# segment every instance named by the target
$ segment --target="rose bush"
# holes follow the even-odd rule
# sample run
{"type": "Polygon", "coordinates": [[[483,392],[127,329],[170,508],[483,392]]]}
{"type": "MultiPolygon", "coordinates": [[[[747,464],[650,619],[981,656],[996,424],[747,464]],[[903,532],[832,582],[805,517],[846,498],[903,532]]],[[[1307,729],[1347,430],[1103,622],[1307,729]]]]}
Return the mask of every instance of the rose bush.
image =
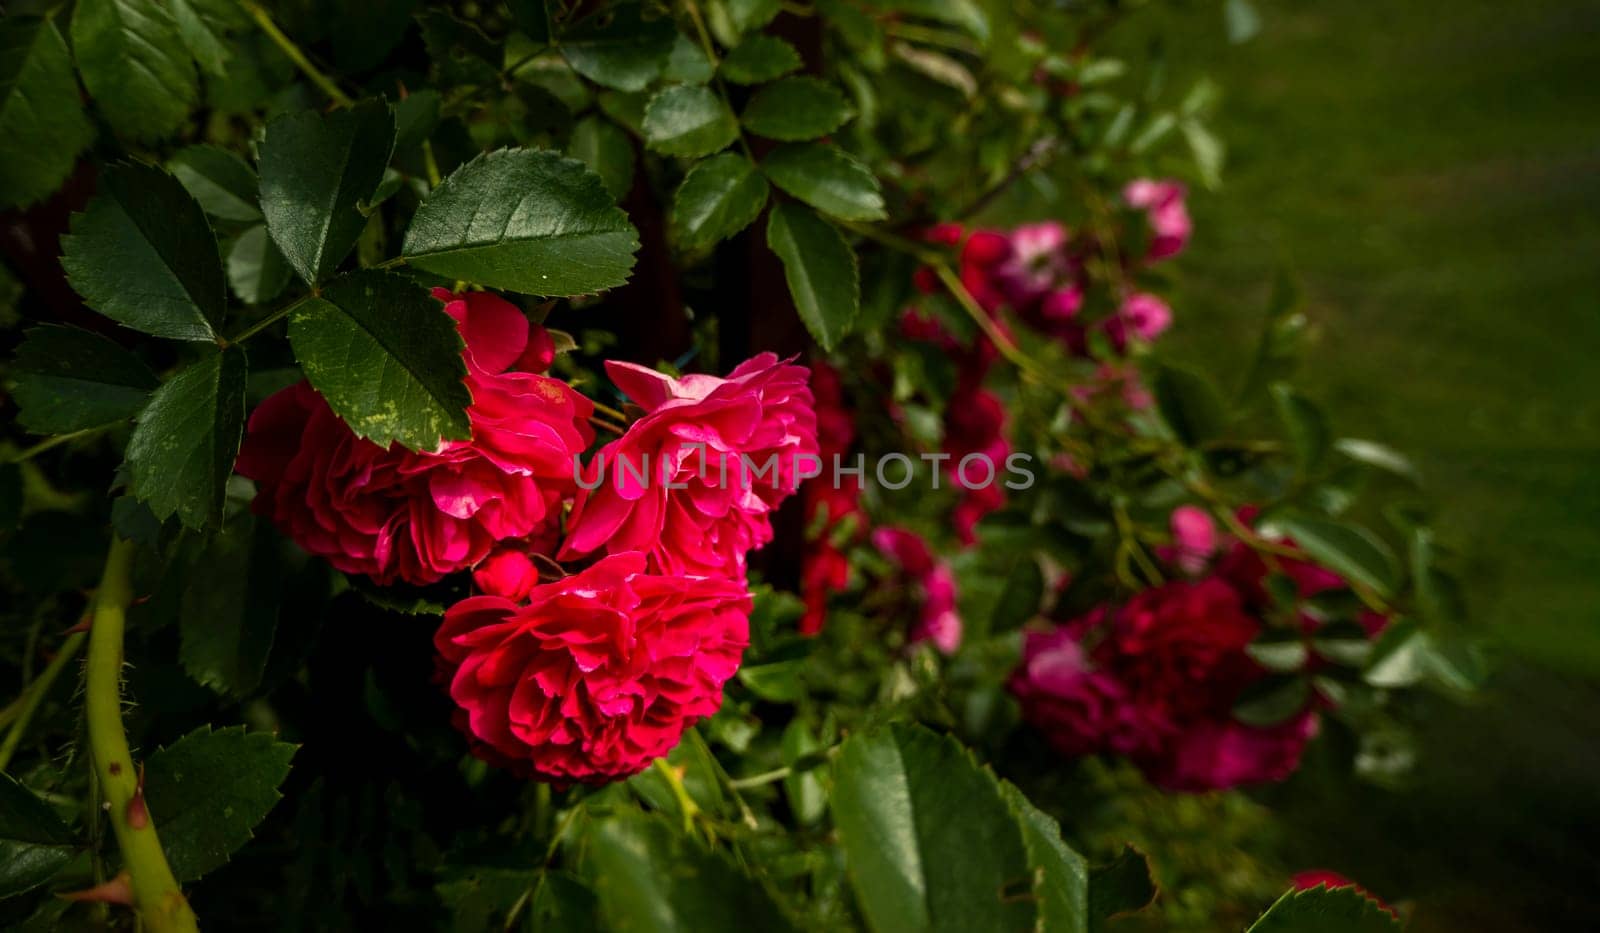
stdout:
{"type": "Polygon", "coordinates": [[[1293,873],[1243,786],[1404,778],[1409,689],[1466,692],[1482,673],[1404,456],[1345,431],[1288,382],[1306,318],[1282,289],[1252,363],[1227,391],[1167,358],[1167,334],[1191,325],[1173,269],[1197,236],[1188,200],[1216,196],[1221,159],[1203,87],[1174,98],[1095,41],[1134,4],[684,3],[338,4],[78,0],[1,19],[0,174],[8,263],[27,286],[7,322],[7,458],[0,470],[4,661],[20,688],[0,713],[0,919],[26,927],[250,928],[1096,930],[1115,913],[1160,928],[1293,924],[1297,910],[1392,920],[1344,883],[1276,897],[1293,873]]]}

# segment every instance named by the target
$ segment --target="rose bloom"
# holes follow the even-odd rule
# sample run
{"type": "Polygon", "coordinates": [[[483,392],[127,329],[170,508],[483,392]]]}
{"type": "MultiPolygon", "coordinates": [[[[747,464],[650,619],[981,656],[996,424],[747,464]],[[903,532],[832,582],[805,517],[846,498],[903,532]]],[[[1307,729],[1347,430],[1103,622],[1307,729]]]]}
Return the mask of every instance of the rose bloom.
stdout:
{"type": "Polygon", "coordinates": [[[907,581],[917,584],[921,591],[921,600],[916,621],[909,633],[909,643],[931,642],[942,654],[951,655],[959,649],[963,634],[963,624],[957,609],[958,592],[954,572],[946,561],[937,558],[921,536],[909,530],[890,526],[876,528],[871,535],[872,543],[884,556],[897,565],[907,581]]]}
{"type": "Polygon", "coordinates": [[[1281,780],[1293,772],[1318,723],[1311,707],[1270,728],[1249,726],[1232,719],[1232,708],[1245,689],[1265,673],[1244,651],[1261,627],[1245,610],[1237,591],[1217,577],[1195,582],[1176,581],[1142,592],[1119,608],[1102,607],[1050,632],[1028,634],[1022,664],[1010,682],[1026,720],[1042,731],[1049,742],[1069,755],[1108,750],[1131,758],[1155,784],[1172,790],[1199,791],[1281,780]]]}
{"type": "Polygon", "coordinates": [[[444,442],[434,451],[417,452],[393,444],[387,449],[356,435],[306,382],[271,395],[253,412],[235,467],[258,485],[253,511],[268,518],[297,543],[343,572],[367,575],[380,584],[426,584],[479,563],[501,540],[526,538],[525,547],[549,550],[558,531],[562,501],[573,494],[572,462],[594,439],[587,421],[593,404],[562,382],[532,373],[505,371],[521,357],[528,343],[529,323],[517,308],[488,293],[443,294],[465,340],[471,439],[444,442]]]}
{"type": "Polygon", "coordinates": [[[1184,248],[1192,232],[1192,223],[1185,205],[1186,190],[1181,183],[1169,180],[1136,179],[1126,185],[1123,192],[1124,202],[1132,209],[1145,211],[1150,233],[1150,240],[1146,256],[1149,261],[1156,261],[1176,255],[1184,248]]]}
{"type": "Polygon", "coordinates": [[[612,381],[646,411],[622,437],[606,445],[590,462],[569,522],[569,535],[560,555],[564,561],[597,552],[643,551],[659,572],[744,577],[747,553],[772,539],[771,512],[798,488],[804,467],[818,468],[817,420],[806,367],[780,362],[775,354],[763,353],[741,364],[726,378],[694,374],[678,380],[633,364],[607,362],[612,381]]]}
{"type": "Polygon", "coordinates": [[[610,555],[578,574],[533,587],[523,606],[500,596],[475,596],[451,606],[434,638],[458,713],[457,724],[475,740],[475,751],[487,761],[556,784],[609,782],[637,773],[675,747],[686,728],[720,708],[724,683],[736,672],[747,644],[751,601],[743,580],[651,574],[644,554],[633,552],[610,555]]]}

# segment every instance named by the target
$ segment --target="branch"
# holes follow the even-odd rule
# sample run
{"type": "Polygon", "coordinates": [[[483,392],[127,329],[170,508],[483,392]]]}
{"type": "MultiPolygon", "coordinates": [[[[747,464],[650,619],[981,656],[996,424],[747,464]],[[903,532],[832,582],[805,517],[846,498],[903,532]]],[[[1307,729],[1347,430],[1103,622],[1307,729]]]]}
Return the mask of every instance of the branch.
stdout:
{"type": "Polygon", "coordinates": [[[95,775],[103,792],[131,888],[133,903],[144,929],[156,933],[198,933],[197,919],[181,891],[162,850],[144,799],[142,771],[135,769],[121,718],[121,674],[126,610],[132,599],[130,575],[134,544],[114,535],[96,597],[89,639],[86,679],[85,711],[95,775]]]}

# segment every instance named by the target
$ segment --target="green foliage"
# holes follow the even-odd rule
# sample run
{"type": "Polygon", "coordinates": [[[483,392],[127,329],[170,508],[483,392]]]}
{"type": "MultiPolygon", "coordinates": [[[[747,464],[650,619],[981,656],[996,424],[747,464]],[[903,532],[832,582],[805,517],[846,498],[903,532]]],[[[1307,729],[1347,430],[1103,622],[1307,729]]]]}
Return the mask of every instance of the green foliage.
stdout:
{"type": "Polygon", "coordinates": [[[738,84],[760,84],[777,79],[801,68],[802,62],[799,54],[790,43],[778,37],[765,34],[756,34],[746,38],[721,61],[719,73],[725,80],[738,84]]]}
{"type": "Polygon", "coordinates": [[[72,44],[82,78],[96,102],[99,113],[119,133],[132,139],[146,141],[169,136],[179,128],[198,95],[198,79],[178,25],[168,8],[157,0],[84,0],[75,5],[71,27],[72,44]]]}
{"type": "Polygon", "coordinates": [[[587,834],[594,888],[609,930],[657,933],[690,930],[718,933],[753,929],[779,931],[794,929],[781,910],[759,882],[746,877],[724,859],[673,829],[663,818],[625,811],[597,820],[587,834]]]}
{"type": "Polygon", "coordinates": [[[599,116],[592,115],[582,119],[574,126],[567,149],[567,154],[581,161],[601,178],[607,191],[615,201],[626,195],[633,182],[635,161],[633,147],[625,131],[615,123],[599,116]]]}
{"type": "Polygon", "coordinates": [[[137,426],[127,447],[129,490],[161,520],[176,515],[185,526],[198,529],[220,521],[227,481],[241,440],[244,423],[246,362],[243,349],[235,347],[209,354],[157,389],[137,419],[137,426]]]}
{"type": "Polygon", "coordinates": [[[1157,893],[1145,856],[1130,846],[1125,846],[1116,858],[1105,864],[1096,866],[1090,871],[1088,881],[1088,907],[1091,930],[1103,929],[1106,921],[1115,916],[1140,910],[1149,904],[1157,893]]]}
{"type": "Polygon", "coordinates": [[[229,250],[227,260],[227,277],[234,294],[247,305],[259,305],[270,301],[281,293],[292,277],[293,271],[271,238],[264,223],[249,228],[236,239],[229,250]]]}
{"type": "Polygon", "coordinates": [[[812,335],[825,350],[836,346],[851,329],[860,307],[858,268],[855,254],[834,226],[808,209],[794,204],[780,203],[770,212],[767,230],[767,243],[783,262],[787,281],[801,319],[812,335]]]}
{"type": "Polygon", "coordinates": [[[19,418],[22,425],[35,434],[69,433],[129,419],[143,408],[150,394],[159,385],[155,376],[138,358],[107,338],[74,328],[48,325],[30,329],[18,348],[12,370],[17,383],[13,393],[21,410],[19,418]]]}
{"type": "Polygon", "coordinates": [[[66,45],[52,21],[42,18],[14,14],[0,21],[0,94],[0,208],[32,203],[54,190],[70,172],[78,156],[93,138],[93,129],[82,108],[66,45]]]}
{"type": "Polygon", "coordinates": [[[623,91],[641,91],[660,74],[673,47],[676,31],[670,19],[665,17],[647,18],[642,4],[624,3],[592,13],[560,36],[559,47],[562,54],[575,71],[601,85],[623,91]]]}
{"type": "Polygon", "coordinates": [[[795,76],[782,79],[760,87],[747,104],[740,118],[745,128],[756,135],[782,141],[804,141],[827,135],[842,126],[853,114],[842,93],[834,86],[817,78],[806,76],[795,76]]]}
{"type": "Polygon", "coordinates": [[[462,380],[466,374],[461,339],[439,301],[406,278],[392,274],[365,269],[330,282],[320,297],[309,299],[290,315],[289,340],[307,378],[354,431],[384,447],[394,440],[414,449],[433,450],[442,439],[463,439],[471,433],[465,409],[472,399],[462,380]]]}
{"type": "Polygon", "coordinates": [[[262,215],[258,202],[259,182],[253,169],[235,154],[214,146],[199,145],[182,149],[167,160],[167,168],[184,186],[207,214],[224,221],[261,222],[262,215]]]}
{"type": "Polygon", "coordinates": [[[1320,885],[1311,889],[1288,892],[1268,909],[1249,929],[1248,933],[1395,933],[1401,929],[1399,921],[1375,901],[1351,887],[1329,889],[1320,885]]]}
{"type": "MultiPolygon", "coordinates": [[[[1019,893],[1033,890],[1032,865],[1022,829],[997,779],[976,765],[960,744],[920,728],[897,725],[887,730],[854,736],[843,745],[835,772],[832,809],[857,897],[871,928],[879,933],[904,930],[1017,930],[1030,926],[1038,908],[1019,893]]],[[[1049,846],[1038,846],[1040,854],[1049,858],[1043,877],[1048,882],[1082,885],[1083,875],[1065,869],[1060,853],[1049,846]]],[[[1082,894],[1067,889],[1047,899],[1053,910],[1072,903],[1082,894]]],[[[1029,819],[1033,831],[1044,830],[1029,819]]]]}
{"type": "Polygon", "coordinates": [[[288,113],[268,123],[261,147],[260,170],[261,209],[274,242],[301,279],[312,285],[333,272],[355,244],[367,222],[359,207],[376,190],[393,148],[396,133],[393,113],[380,102],[369,101],[325,116],[311,112],[288,113]]]}
{"type": "Polygon", "coordinates": [[[847,221],[872,221],[885,219],[884,202],[878,182],[868,166],[835,145],[818,143],[796,143],[777,147],[762,160],[761,169],[778,187],[827,214],[847,221]]]}
{"type": "Polygon", "coordinates": [[[75,850],[73,834],[47,804],[9,775],[0,772],[0,899],[23,893],[48,881],[72,859],[75,850]]]}
{"type": "Polygon", "coordinates": [[[686,174],[673,199],[672,224],[676,240],[685,249],[704,248],[735,234],[752,223],[766,205],[770,190],[766,179],[743,154],[728,152],[700,161],[686,174]]]}
{"type": "Polygon", "coordinates": [[[248,732],[241,726],[216,730],[205,725],[168,746],[156,750],[147,761],[145,776],[146,801],[173,871],[180,882],[192,882],[227,862],[231,855],[252,838],[252,831],[281,798],[278,788],[288,774],[295,747],[262,732],[248,732]]]}
{"type": "Polygon", "coordinates": [[[581,163],[550,152],[533,150],[499,150],[478,156],[451,174],[419,207],[406,234],[403,252],[413,266],[444,276],[535,295],[577,295],[621,285],[633,265],[638,238],[635,228],[614,204],[600,178],[581,163]]]}
{"type": "Polygon", "coordinates": [[[712,89],[703,86],[675,85],[665,89],[651,98],[645,109],[642,128],[651,148],[664,154],[691,157],[703,156],[721,150],[734,141],[738,134],[738,125],[727,105],[712,89]]]}
{"type": "Polygon", "coordinates": [[[214,341],[224,314],[225,296],[222,267],[216,241],[198,203],[175,178],[157,169],[133,163],[114,166],[101,175],[98,192],[82,213],[73,216],[70,233],[62,238],[62,265],[72,286],[91,308],[120,323],[155,336],[194,341],[214,341]]]}
{"type": "Polygon", "coordinates": [[[261,683],[277,626],[284,571],[278,552],[277,538],[266,524],[244,514],[233,519],[209,539],[191,569],[192,579],[180,602],[181,643],[179,656],[185,670],[196,681],[228,696],[243,697],[261,683]]]}

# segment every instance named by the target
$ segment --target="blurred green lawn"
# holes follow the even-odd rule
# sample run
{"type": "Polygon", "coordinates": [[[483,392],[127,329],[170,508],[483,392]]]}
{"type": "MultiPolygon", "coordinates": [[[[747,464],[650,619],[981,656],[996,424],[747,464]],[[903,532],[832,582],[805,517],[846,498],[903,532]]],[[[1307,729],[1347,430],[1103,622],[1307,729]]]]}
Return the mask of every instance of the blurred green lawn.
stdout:
{"type": "Polygon", "coordinates": [[[1159,4],[1118,41],[1136,55],[1160,35],[1176,83],[1209,73],[1225,91],[1215,127],[1230,148],[1224,188],[1192,198],[1197,234],[1182,262],[1183,288],[1170,350],[1221,375],[1238,371],[1251,351],[1273,271],[1284,262],[1297,274],[1320,332],[1303,374],[1309,392],[1329,406],[1338,431],[1384,440],[1414,454],[1470,592],[1473,616],[1495,646],[1499,675],[1480,705],[1432,711],[1416,786],[1405,792],[1330,790],[1297,813],[1306,857],[1326,860],[1383,893],[1421,898],[1420,929],[1552,929],[1565,918],[1599,917],[1600,750],[1600,370],[1600,29],[1598,0],[1321,0],[1256,0],[1263,29],[1250,43],[1231,47],[1223,34],[1220,2],[1159,4]]]}

